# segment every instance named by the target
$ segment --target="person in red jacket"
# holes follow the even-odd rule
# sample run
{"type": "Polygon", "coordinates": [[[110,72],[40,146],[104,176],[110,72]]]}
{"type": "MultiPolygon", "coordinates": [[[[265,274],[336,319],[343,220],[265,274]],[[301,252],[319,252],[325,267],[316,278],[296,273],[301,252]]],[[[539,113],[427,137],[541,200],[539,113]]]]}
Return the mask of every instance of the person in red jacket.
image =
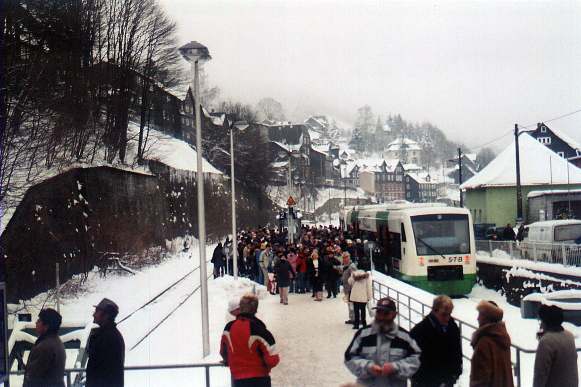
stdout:
{"type": "Polygon", "coordinates": [[[222,336],[220,352],[224,362],[230,369],[233,381],[233,387],[271,387],[270,370],[276,366],[280,360],[276,349],[274,337],[267,329],[264,323],[255,316],[258,308],[258,298],[253,294],[247,294],[240,299],[240,312],[236,319],[226,325],[222,336]]]}

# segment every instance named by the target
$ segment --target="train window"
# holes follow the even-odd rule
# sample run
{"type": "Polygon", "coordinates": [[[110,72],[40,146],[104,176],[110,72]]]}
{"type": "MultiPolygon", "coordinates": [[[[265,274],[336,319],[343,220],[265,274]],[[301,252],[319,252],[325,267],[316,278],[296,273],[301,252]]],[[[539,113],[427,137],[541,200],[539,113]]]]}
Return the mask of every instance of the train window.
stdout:
{"type": "Polygon", "coordinates": [[[401,240],[402,242],[406,242],[406,235],[404,225],[402,222],[401,227],[401,240]]]}
{"type": "Polygon", "coordinates": [[[454,214],[437,214],[435,215],[420,215],[411,217],[412,227],[416,243],[417,255],[465,254],[470,252],[469,229],[468,215],[454,214]]]}

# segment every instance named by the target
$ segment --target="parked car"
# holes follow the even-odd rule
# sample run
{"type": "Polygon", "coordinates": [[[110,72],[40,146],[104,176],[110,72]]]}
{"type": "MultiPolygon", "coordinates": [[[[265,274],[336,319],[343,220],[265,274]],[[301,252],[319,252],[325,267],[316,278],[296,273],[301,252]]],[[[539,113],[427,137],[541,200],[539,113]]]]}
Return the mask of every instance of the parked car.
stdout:
{"type": "Polygon", "coordinates": [[[497,241],[505,241],[504,234],[505,227],[500,226],[502,227],[490,227],[486,232],[486,239],[497,241]]]}
{"type": "Polygon", "coordinates": [[[477,223],[479,224],[474,224],[473,229],[474,227],[474,236],[476,240],[481,240],[492,239],[488,237],[490,236],[488,232],[489,230],[494,228],[496,225],[492,223],[477,223]]]}
{"type": "Polygon", "coordinates": [[[531,223],[527,227],[527,231],[523,240],[520,244],[521,254],[526,258],[530,258],[553,262],[562,262],[563,252],[565,253],[565,258],[573,258],[578,259],[581,252],[581,220],[552,220],[531,223]]]}

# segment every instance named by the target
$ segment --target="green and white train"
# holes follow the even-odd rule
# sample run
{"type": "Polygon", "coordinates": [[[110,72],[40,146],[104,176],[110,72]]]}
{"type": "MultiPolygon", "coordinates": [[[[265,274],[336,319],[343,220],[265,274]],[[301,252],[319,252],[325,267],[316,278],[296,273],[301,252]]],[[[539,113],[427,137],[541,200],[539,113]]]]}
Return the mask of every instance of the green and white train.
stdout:
{"type": "Polygon", "coordinates": [[[343,210],[342,223],[346,229],[350,230],[356,238],[375,242],[376,248],[372,259],[375,269],[435,294],[464,295],[470,292],[476,280],[475,246],[471,215],[467,209],[451,207],[438,203],[410,203],[403,200],[387,204],[347,207],[343,210]]]}

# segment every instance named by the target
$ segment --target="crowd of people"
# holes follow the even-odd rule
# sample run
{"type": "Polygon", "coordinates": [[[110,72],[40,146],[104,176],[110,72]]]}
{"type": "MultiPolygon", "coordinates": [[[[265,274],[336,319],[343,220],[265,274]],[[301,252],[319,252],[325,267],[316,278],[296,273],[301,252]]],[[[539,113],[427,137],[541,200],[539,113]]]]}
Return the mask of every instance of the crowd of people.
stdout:
{"type": "MultiPolygon", "coordinates": [[[[350,234],[330,225],[329,227],[303,227],[296,241],[288,242],[286,233],[280,233],[276,230],[265,228],[241,231],[238,235],[237,246],[237,263],[239,274],[267,287],[271,294],[279,294],[281,304],[288,305],[288,293],[310,294],[314,301],[322,302],[326,291],[326,298],[336,298],[341,295],[348,301],[348,324],[353,324],[354,330],[366,324],[366,306],[371,299],[371,280],[370,275],[371,263],[364,251],[364,245],[360,239],[352,238],[350,234]],[[342,287],[343,294],[339,293],[342,287]]],[[[214,276],[218,277],[227,273],[231,274],[233,269],[233,257],[232,242],[227,239],[224,244],[219,243],[214,250],[211,261],[214,266],[214,276]]]]}
{"type": "MultiPolygon", "coordinates": [[[[357,330],[344,355],[345,366],[356,378],[355,386],[407,386],[410,380],[413,387],[450,387],[455,385],[463,371],[463,354],[461,332],[452,315],[454,303],[450,296],[440,295],[434,298],[431,312],[408,332],[397,325],[398,304],[391,298],[383,298],[372,304],[372,264],[367,257],[362,241],[334,227],[302,228],[297,241],[289,243],[284,233],[262,228],[240,232],[236,245],[240,274],[267,287],[272,294],[278,294],[282,308],[289,303],[289,293],[309,295],[317,302],[323,302],[324,290],[328,299],[341,295],[346,304],[347,323],[357,330]],[[374,318],[368,323],[368,310],[374,318]]],[[[285,358],[277,350],[274,336],[256,315],[259,301],[255,294],[247,294],[230,302],[228,308],[232,318],[225,327],[219,347],[224,363],[230,368],[233,387],[271,387],[270,371],[285,358]]],[[[503,310],[492,301],[482,301],[477,305],[478,327],[472,335],[471,344],[473,348],[469,378],[471,387],[512,387],[511,341],[503,319],[503,310]]],[[[577,354],[574,336],[563,328],[563,311],[556,306],[542,305],[539,310],[541,328],[538,334],[539,342],[534,365],[534,387],[578,387],[577,354]]],[[[125,344],[114,322],[120,308],[112,301],[104,298],[95,308],[94,321],[98,326],[91,334],[87,349],[86,387],[124,386],[125,344]]],[[[64,387],[63,380],[66,354],[58,333],[63,319],[57,311],[47,308],[39,313],[36,329],[38,338],[29,355],[24,378],[24,387],[64,387]]],[[[212,257],[216,277],[232,272],[232,240],[217,246],[212,257]]]]}

